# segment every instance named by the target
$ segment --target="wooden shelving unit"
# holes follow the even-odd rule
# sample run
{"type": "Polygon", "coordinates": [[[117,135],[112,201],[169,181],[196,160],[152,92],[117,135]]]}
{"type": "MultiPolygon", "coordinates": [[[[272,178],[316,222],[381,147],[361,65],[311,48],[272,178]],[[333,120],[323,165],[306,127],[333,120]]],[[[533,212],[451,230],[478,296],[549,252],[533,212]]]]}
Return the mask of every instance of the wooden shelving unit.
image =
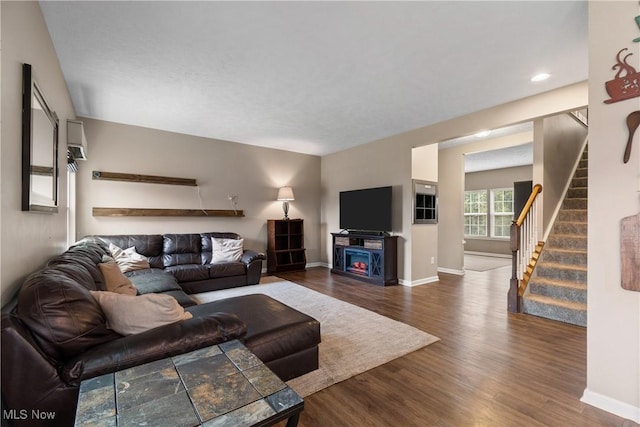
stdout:
{"type": "Polygon", "coordinates": [[[271,273],[285,271],[304,270],[306,265],[306,257],[304,245],[304,228],[302,219],[291,219],[287,220],[268,220],[267,265],[267,271],[271,273]]]}

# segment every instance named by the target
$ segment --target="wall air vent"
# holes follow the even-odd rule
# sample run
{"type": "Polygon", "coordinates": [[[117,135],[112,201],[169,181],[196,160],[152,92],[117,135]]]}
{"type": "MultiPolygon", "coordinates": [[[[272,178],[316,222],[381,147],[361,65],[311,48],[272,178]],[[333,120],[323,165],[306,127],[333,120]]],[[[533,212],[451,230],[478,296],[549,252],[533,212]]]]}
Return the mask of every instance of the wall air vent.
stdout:
{"type": "Polygon", "coordinates": [[[68,149],[75,160],[87,160],[87,141],[85,136],[83,124],[81,121],[71,120],[67,120],[67,131],[68,149]]]}

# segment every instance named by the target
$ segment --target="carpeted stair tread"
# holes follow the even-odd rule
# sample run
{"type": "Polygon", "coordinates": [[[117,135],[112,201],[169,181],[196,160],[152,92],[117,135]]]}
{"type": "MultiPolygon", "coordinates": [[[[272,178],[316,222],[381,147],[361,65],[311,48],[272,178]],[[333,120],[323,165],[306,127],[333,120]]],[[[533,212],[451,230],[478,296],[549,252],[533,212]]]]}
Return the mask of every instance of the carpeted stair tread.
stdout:
{"type": "Polygon", "coordinates": [[[551,252],[558,253],[563,255],[582,254],[586,254],[587,250],[583,249],[569,248],[554,248],[548,247],[546,252],[551,252]]]}
{"type": "Polygon", "coordinates": [[[572,199],[576,198],[580,199],[584,199],[586,200],[588,192],[587,188],[577,188],[573,187],[568,190],[567,197],[572,199]]]}
{"type": "Polygon", "coordinates": [[[580,168],[576,169],[575,177],[584,177],[588,176],[588,168],[584,167],[585,168],[580,168]]]}
{"type": "Polygon", "coordinates": [[[559,300],[549,297],[529,294],[524,300],[523,305],[523,310],[525,313],[580,326],[586,326],[586,314],[587,305],[583,303],[559,300]]]}
{"type": "Polygon", "coordinates": [[[542,262],[536,268],[537,276],[567,281],[586,282],[587,278],[587,270],[586,266],[571,265],[558,263],[542,262]]]}
{"type": "Polygon", "coordinates": [[[529,284],[529,295],[549,297],[565,301],[570,301],[587,304],[587,288],[586,283],[571,282],[553,279],[539,278],[532,279],[532,280],[529,284]]]}
{"type": "Polygon", "coordinates": [[[588,227],[587,222],[569,221],[557,221],[554,226],[553,232],[557,234],[572,235],[587,235],[588,227]]]}
{"type": "Polygon", "coordinates": [[[554,234],[552,233],[549,238],[546,244],[546,247],[551,248],[578,249],[586,250],[588,242],[587,236],[583,235],[569,234],[554,234]]]}
{"type": "Polygon", "coordinates": [[[586,198],[565,198],[564,202],[563,203],[563,207],[565,207],[569,209],[587,209],[588,203],[588,199],[586,198]]]}
{"type": "Polygon", "coordinates": [[[560,211],[558,217],[558,221],[567,221],[582,222],[587,223],[587,209],[570,209],[563,207],[560,211]]]}
{"type": "Polygon", "coordinates": [[[586,188],[588,184],[588,177],[575,177],[577,178],[573,178],[571,186],[573,188],[586,188]]]}
{"type": "Polygon", "coordinates": [[[546,266],[551,269],[563,269],[579,271],[587,271],[587,267],[582,265],[568,265],[563,263],[551,262],[545,262],[546,266]]]}
{"type": "Polygon", "coordinates": [[[564,287],[585,290],[587,289],[587,284],[583,282],[568,281],[556,279],[541,277],[537,277],[532,279],[531,283],[542,284],[542,285],[564,287]]]}
{"type": "Polygon", "coordinates": [[[561,263],[572,265],[581,265],[586,266],[587,262],[587,249],[573,249],[555,248],[547,247],[540,258],[543,262],[550,262],[561,263]]]}
{"type": "Polygon", "coordinates": [[[570,301],[561,301],[550,297],[539,295],[534,294],[530,294],[525,300],[543,304],[556,306],[572,310],[587,310],[587,304],[570,301]]]}

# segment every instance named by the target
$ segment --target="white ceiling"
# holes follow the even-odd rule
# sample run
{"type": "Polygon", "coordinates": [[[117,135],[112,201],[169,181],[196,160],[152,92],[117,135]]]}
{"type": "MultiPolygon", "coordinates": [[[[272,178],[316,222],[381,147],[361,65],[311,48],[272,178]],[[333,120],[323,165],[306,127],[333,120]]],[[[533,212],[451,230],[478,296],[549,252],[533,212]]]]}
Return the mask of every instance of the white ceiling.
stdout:
{"type": "Polygon", "coordinates": [[[146,2],[42,1],[41,6],[78,116],[318,155],[326,154],[588,79],[587,1],[563,1],[339,2],[205,2],[146,2]],[[552,74],[550,80],[531,84],[530,78],[541,70],[552,74]]]}
{"type": "MultiPolygon", "coordinates": [[[[533,141],[515,146],[497,149],[474,152],[465,153],[465,172],[467,173],[529,165],[533,164],[533,141]]],[[[481,142],[487,140],[503,137],[510,135],[527,132],[533,133],[533,122],[525,122],[496,129],[484,130],[484,135],[475,134],[451,139],[439,143],[439,150],[446,149],[461,145],[481,142]]]]}
{"type": "Polygon", "coordinates": [[[465,171],[466,173],[529,165],[533,165],[533,142],[528,143],[515,146],[469,154],[465,155],[465,171]]]}

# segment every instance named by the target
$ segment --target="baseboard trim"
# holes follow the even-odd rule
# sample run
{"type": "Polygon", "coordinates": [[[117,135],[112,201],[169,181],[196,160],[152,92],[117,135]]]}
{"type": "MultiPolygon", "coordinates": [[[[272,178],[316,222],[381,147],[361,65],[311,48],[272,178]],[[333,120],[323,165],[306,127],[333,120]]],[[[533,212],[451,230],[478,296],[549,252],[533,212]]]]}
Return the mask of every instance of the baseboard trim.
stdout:
{"type": "Polygon", "coordinates": [[[580,400],[582,402],[635,422],[640,424],[640,407],[636,407],[632,405],[612,398],[592,391],[586,388],[580,400]]]}
{"type": "Polygon", "coordinates": [[[457,275],[463,276],[465,274],[464,270],[457,270],[440,267],[437,270],[438,272],[457,275]]]}
{"type": "Polygon", "coordinates": [[[399,284],[403,286],[411,287],[432,283],[440,281],[438,276],[432,276],[426,278],[420,279],[413,281],[409,281],[402,279],[399,280],[399,284]]]}
{"type": "Polygon", "coordinates": [[[329,264],[324,262],[316,262],[312,263],[307,263],[306,266],[307,268],[318,267],[322,267],[331,268],[333,267],[329,264]]]}
{"type": "MultiPolygon", "coordinates": [[[[320,267],[332,268],[333,267],[329,264],[322,262],[315,262],[313,263],[307,263],[305,267],[305,268],[320,267]]],[[[267,269],[266,267],[261,269],[261,274],[263,275],[267,274],[267,269]]]]}
{"type": "Polygon", "coordinates": [[[501,258],[505,258],[507,259],[512,258],[512,255],[505,254],[491,253],[484,252],[468,251],[464,251],[464,254],[473,255],[483,256],[501,258]]]}

